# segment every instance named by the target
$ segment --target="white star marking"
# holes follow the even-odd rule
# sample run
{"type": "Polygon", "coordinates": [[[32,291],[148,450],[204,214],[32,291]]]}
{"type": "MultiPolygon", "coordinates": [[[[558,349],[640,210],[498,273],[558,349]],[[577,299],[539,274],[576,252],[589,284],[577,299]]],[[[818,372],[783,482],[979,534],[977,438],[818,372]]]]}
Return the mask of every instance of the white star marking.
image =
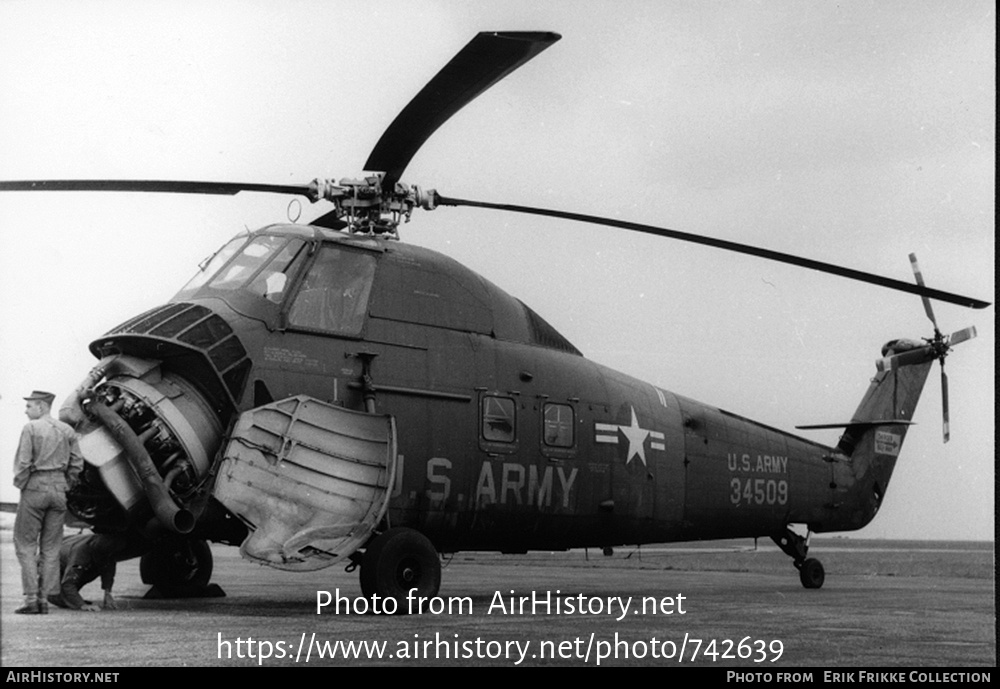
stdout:
{"type": "Polygon", "coordinates": [[[619,430],[629,442],[629,448],[626,460],[626,466],[630,463],[635,455],[638,457],[646,467],[647,465],[645,455],[645,441],[651,430],[643,429],[639,426],[633,406],[631,409],[631,424],[628,426],[618,426],[619,430]]]}
{"type": "Polygon", "coordinates": [[[665,452],[664,433],[642,428],[639,425],[634,407],[630,407],[631,411],[631,420],[630,425],[623,425],[604,423],[595,423],[595,441],[599,443],[613,444],[617,445],[621,436],[628,440],[629,448],[626,459],[626,466],[637,456],[646,467],[645,446],[646,439],[650,437],[650,449],[665,452]]]}

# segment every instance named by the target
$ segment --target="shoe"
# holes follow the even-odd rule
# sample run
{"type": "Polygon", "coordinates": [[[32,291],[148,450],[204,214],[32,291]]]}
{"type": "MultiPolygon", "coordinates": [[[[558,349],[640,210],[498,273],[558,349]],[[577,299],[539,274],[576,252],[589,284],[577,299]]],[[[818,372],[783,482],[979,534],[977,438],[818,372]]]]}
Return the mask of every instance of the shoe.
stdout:
{"type": "Polygon", "coordinates": [[[71,607],[65,599],[62,594],[49,594],[47,597],[48,603],[49,603],[57,607],[70,609],[71,607]]]}
{"type": "Polygon", "coordinates": [[[46,615],[49,614],[49,609],[47,601],[39,601],[37,604],[38,610],[38,614],[46,615]]]}
{"type": "Polygon", "coordinates": [[[36,601],[32,602],[26,603],[23,606],[15,610],[15,614],[47,614],[47,604],[45,610],[43,613],[40,604],[36,601]]]}

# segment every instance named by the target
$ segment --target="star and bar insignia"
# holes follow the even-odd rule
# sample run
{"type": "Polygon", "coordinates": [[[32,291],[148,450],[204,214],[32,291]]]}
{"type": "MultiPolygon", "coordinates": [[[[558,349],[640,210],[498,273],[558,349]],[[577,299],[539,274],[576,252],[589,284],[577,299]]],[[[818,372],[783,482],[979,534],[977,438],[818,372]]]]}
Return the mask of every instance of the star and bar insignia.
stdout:
{"type": "Polygon", "coordinates": [[[663,433],[640,427],[634,407],[630,407],[631,411],[631,421],[630,425],[595,423],[595,441],[599,443],[618,444],[620,437],[624,437],[629,446],[626,461],[627,466],[636,456],[646,466],[645,446],[647,437],[650,441],[649,446],[651,450],[665,451],[664,437],[663,433]]]}

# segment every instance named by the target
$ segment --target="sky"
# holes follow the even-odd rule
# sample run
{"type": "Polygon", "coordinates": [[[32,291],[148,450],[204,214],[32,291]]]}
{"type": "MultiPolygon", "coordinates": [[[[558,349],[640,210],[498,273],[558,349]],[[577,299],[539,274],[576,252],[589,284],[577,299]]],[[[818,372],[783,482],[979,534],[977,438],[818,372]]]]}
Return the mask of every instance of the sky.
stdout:
{"type": "MultiPolygon", "coordinates": [[[[992,301],[995,290],[995,5],[986,1],[674,1],[670,0],[282,2],[0,2],[0,179],[172,179],[297,184],[356,176],[382,131],[420,88],[479,31],[557,31],[563,39],[474,101],[441,127],[415,156],[402,178],[449,196],[602,215],[751,244],[911,281],[908,253],[916,252],[929,285],[992,301]]],[[[442,208],[417,214],[401,231],[403,240],[448,253],[530,305],[590,358],[663,388],[832,446],[838,431],[794,431],[795,425],[847,421],[861,400],[884,342],[899,337],[929,337],[933,331],[918,297],[763,260],[608,228],[472,208],[442,208]]],[[[10,469],[28,392],[44,388],[64,397],[96,363],[86,345],[116,324],[169,299],[194,273],[198,263],[236,233],[287,219],[289,198],[270,194],[223,196],[72,192],[0,194],[0,500],[17,500],[10,469]]],[[[974,325],[980,334],[948,357],[952,441],[942,443],[940,380],[933,370],[879,516],[854,537],[993,540],[995,513],[994,307],[977,311],[938,302],[933,307],[943,332],[974,325]]],[[[306,205],[303,223],[328,210],[306,205]]]]}

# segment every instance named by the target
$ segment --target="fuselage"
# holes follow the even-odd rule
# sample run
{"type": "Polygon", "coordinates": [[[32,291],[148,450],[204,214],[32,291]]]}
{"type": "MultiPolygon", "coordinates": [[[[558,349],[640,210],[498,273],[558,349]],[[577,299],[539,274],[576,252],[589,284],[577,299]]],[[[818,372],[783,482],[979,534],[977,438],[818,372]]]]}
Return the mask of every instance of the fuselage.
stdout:
{"type": "Polygon", "coordinates": [[[399,456],[387,516],[392,526],[410,526],[426,534],[443,552],[471,549],[510,551],[778,535],[791,523],[807,524],[812,531],[851,530],[868,523],[878,506],[866,497],[856,497],[854,471],[838,451],[669,392],[590,361],[532,310],[485,279],[441,254],[403,243],[298,226],[272,226],[233,241],[168,305],[127,323],[91,344],[96,356],[120,353],[162,360],[164,367],[198,386],[225,429],[238,413],[290,396],[305,395],[351,409],[365,410],[367,396],[377,412],[395,418],[399,456]],[[169,323],[186,319],[205,323],[202,334],[188,336],[169,323]],[[204,348],[201,358],[186,350],[188,346],[204,348]]]}

